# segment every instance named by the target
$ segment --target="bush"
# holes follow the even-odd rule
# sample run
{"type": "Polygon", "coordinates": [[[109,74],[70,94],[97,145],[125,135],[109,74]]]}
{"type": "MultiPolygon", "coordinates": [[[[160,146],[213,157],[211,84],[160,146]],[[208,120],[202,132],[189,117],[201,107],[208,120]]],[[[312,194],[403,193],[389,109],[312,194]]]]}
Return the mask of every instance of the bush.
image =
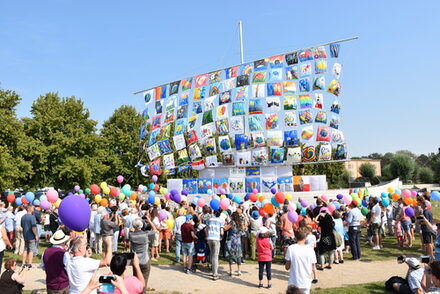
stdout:
{"type": "Polygon", "coordinates": [[[399,177],[403,182],[407,182],[411,179],[415,169],[415,164],[413,159],[407,155],[405,154],[396,154],[393,158],[390,163],[390,169],[391,175],[395,178],[399,177]]]}
{"type": "Polygon", "coordinates": [[[419,169],[419,179],[420,183],[429,184],[434,182],[434,173],[430,168],[426,167],[423,167],[419,169]]]}

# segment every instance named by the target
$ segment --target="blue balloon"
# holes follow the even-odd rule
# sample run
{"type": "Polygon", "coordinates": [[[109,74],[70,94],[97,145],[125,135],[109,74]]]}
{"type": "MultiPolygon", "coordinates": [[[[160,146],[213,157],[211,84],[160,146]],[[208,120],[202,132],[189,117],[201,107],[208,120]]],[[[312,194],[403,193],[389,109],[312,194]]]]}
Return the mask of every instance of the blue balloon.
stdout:
{"type": "Polygon", "coordinates": [[[435,201],[439,201],[440,199],[440,192],[436,191],[432,191],[430,197],[431,195],[431,200],[435,201]]]}
{"type": "Polygon", "coordinates": [[[265,204],[269,203],[269,200],[265,199],[261,202],[261,206],[264,207],[265,204]]]}
{"type": "Polygon", "coordinates": [[[260,202],[258,201],[254,204],[258,207],[256,208],[261,208],[262,206],[260,202]]]}
{"type": "Polygon", "coordinates": [[[400,196],[401,194],[402,193],[400,189],[395,189],[395,193],[399,194],[400,196]]]}
{"type": "Polygon", "coordinates": [[[47,197],[45,195],[41,195],[39,199],[40,201],[44,201],[42,200],[47,201],[47,197]]]}
{"type": "Polygon", "coordinates": [[[142,190],[143,193],[145,193],[149,190],[148,189],[145,185],[142,190]]]}
{"type": "Polygon", "coordinates": [[[300,212],[300,215],[305,216],[306,214],[306,208],[302,208],[300,212]]]}
{"type": "Polygon", "coordinates": [[[239,204],[243,201],[241,197],[237,195],[236,195],[233,200],[235,203],[239,204]]]}
{"type": "Polygon", "coordinates": [[[36,206],[40,204],[40,201],[37,199],[36,198],[33,202],[33,205],[36,206]]]}
{"type": "Polygon", "coordinates": [[[358,189],[354,189],[353,191],[354,193],[358,193],[358,189]]]}
{"type": "Polygon", "coordinates": [[[208,195],[212,195],[213,193],[212,189],[208,189],[207,192],[208,195]]]}
{"type": "Polygon", "coordinates": [[[197,206],[197,202],[199,198],[202,198],[199,196],[197,196],[192,199],[192,203],[197,206]]]}
{"type": "Polygon", "coordinates": [[[27,192],[25,195],[26,200],[30,203],[32,203],[35,198],[35,194],[32,192],[27,192]]]}
{"type": "Polygon", "coordinates": [[[336,209],[339,210],[341,205],[340,204],[339,202],[335,201],[332,203],[334,204],[336,209]]]}
{"type": "Polygon", "coordinates": [[[281,204],[277,202],[275,198],[276,197],[272,197],[271,199],[271,203],[276,207],[279,207],[280,205],[281,204]]]}
{"type": "Polygon", "coordinates": [[[245,201],[249,200],[249,197],[250,193],[248,193],[246,194],[244,200],[245,198],[245,201]]]}
{"type": "Polygon", "coordinates": [[[388,193],[386,192],[382,192],[381,195],[383,198],[388,197],[388,193]]]}
{"type": "Polygon", "coordinates": [[[74,194],[72,192],[68,192],[67,196],[73,196],[74,194]]]}
{"type": "Polygon", "coordinates": [[[155,196],[151,195],[149,195],[148,198],[148,202],[153,205],[155,201],[155,196]]]}
{"type": "Polygon", "coordinates": [[[228,197],[231,201],[234,197],[233,194],[228,194],[227,198],[228,197]]]}
{"type": "Polygon", "coordinates": [[[151,190],[154,189],[155,185],[154,183],[150,183],[149,186],[149,187],[151,190]]]}
{"type": "Polygon", "coordinates": [[[365,200],[362,200],[362,205],[363,207],[367,207],[368,206],[365,200]]]}
{"type": "Polygon", "coordinates": [[[17,206],[22,205],[22,201],[21,198],[16,198],[15,201],[16,205],[19,205],[17,206]]]}
{"type": "Polygon", "coordinates": [[[149,196],[155,197],[156,195],[155,191],[151,191],[148,193],[149,197],[151,197],[149,196]]]}
{"type": "Polygon", "coordinates": [[[219,210],[220,206],[220,201],[217,199],[215,198],[211,200],[210,203],[210,207],[215,211],[219,210]]]}
{"type": "Polygon", "coordinates": [[[387,198],[383,198],[382,201],[383,206],[387,207],[389,204],[389,199],[387,198]]]}

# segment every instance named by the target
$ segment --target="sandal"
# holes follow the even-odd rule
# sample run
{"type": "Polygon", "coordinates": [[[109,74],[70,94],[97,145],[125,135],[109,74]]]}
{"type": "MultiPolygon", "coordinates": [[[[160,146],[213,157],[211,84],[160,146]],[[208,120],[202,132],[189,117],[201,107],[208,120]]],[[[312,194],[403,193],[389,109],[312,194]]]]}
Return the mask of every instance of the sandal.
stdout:
{"type": "Polygon", "coordinates": [[[258,288],[262,288],[263,286],[263,284],[259,284],[258,287],[258,288]]]}
{"type": "Polygon", "coordinates": [[[331,265],[329,265],[324,268],[328,269],[332,269],[331,265]]]}

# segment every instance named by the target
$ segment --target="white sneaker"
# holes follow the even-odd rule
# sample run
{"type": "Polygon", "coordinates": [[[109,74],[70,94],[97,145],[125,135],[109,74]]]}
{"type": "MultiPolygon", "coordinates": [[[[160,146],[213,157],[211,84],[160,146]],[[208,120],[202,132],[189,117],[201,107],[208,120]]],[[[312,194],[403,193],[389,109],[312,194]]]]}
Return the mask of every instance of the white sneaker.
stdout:
{"type": "Polygon", "coordinates": [[[372,250],[380,250],[381,249],[380,246],[376,246],[372,247],[372,250]]]}

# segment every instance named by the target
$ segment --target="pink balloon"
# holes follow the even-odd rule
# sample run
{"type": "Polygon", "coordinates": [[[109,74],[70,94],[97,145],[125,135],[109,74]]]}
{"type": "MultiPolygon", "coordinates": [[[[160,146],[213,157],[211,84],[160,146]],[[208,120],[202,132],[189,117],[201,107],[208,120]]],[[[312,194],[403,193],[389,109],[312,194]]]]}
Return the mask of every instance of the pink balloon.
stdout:
{"type": "Polygon", "coordinates": [[[349,196],[344,196],[343,198],[345,205],[350,205],[352,201],[352,198],[349,196]]]}
{"type": "Polygon", "coordinates": [[[320,198],[324,201],[327,202],[328,201],[328,197],[326,195],[322,195],[320,198]]]}
{"type": "Polygon", "coordinates": [[[417,191],[413,190],[411,192],[411,196],[414,197],[416,197],[418,195],[417,191]]]}
{"type": "Polygon", "coordinates": [[[53,189],[49,189],[46,193],[46,196],[49,202],[54,203],[58,200],[59,196],[57,191],[53,189]]]}
{"type": "Polygon", "coordinates": [[[75,185],[74,187],[74,191],[77,192],[80,190],[80,186],[79,185],[75,185]]]}
{"type": "Polygon", "coordinates": [[[165,194],[165,198],[168,200],[172,199],[171,198],[170,195],[171,197],[171,192],[170,194],[169,192],[165,194]]]}
{"type": "Polygon", "coordinates": [[[402,192],[402,196],[405,198],[411,197],[411,191],[409,190],[403,190],[402,192]]]}
{"type": "Polygon", "coordinates": [[[139,193],[142,193],[143,189],[143,185],[139,185],[137,190],[138,190],[139,193]]]}
{"type": "Polygon", "coordinates": [[[296,211],[296,207],[297,209],[296,205],[295,205],[291,203],[289,203],[288,208],[289,211],[296,211]]]}
{"type": "Polygon", "coordinates": [[[327,209],[328,209],[330,213],[334,213],[333,212],[336,208],[334,204],[332,203],[331,203],[327,205],[327,209]]]}
{"type": "Polygon", "coordinates": [[[124,181],[124,177],[122,175],[118,175],[120,176],[117,176],[117,182],[120,184],[124,181]]]}
{"type": "Polygon", "coordinates": [[[220,200],[220,208],[224,210],[227,210],[229,207],[229,200],[226,198],[224,198],[220,200]]]}
{"type": "Polygon", "coordinates": [[[84,199],[85,199],[85,195],[86,194],[82,193],[78,195],[83,198],[84,199]]]}
{"type": "Polygon", "coordinates": [[[206,204],[206,202],[204,198],[199,198],[197,202],[198,206],[200,207],[204,207],[206,204]]]}
{"type": "Polygon", "coordinates": [[[256,193],[257,195],[258,191],[257,189],[253,189],[252,191],[255,195],[256,193]]]}
{"type": "Polygon", "coordinates": [[[41,200],[40,202],[40,206],[42,208],[40,209],[49,210],[51,205],[50,204],[49,202],[45,200],[41,200]]]}

